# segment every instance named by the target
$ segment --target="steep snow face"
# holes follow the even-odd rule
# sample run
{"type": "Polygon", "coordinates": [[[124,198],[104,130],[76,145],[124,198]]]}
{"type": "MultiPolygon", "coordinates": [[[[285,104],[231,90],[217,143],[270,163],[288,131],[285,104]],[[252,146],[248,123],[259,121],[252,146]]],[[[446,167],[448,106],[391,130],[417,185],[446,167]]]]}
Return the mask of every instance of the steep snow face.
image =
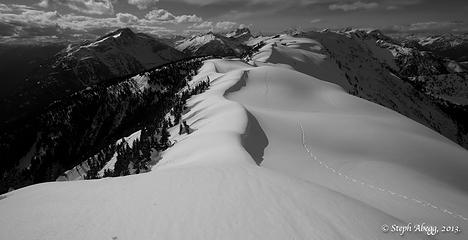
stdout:
{"type": "MultiPolygon", "coordinates": [[[[178,127],[171,129],[171,141],[176,143],[162,155],[162,160],[148,173],[124,177],[85,181],[45,183],[17,190],[0,196],[0,239],[264,239],[373,239],[402,239],[397,233],[383,233],[380,227],[385,224],[405,225],[409,222],[433,225],[456,225],[464,229],[468,227],[468,190],[466,185],[468,166],[468,152],[431,130],[403,116],[383,107],[350,95],[336,85],[294,70],[290,60],[298,57],[296,46],[316,53],[297,61],[313,60],[310,65],[325,64],[320,45],[312,41],[289,38],[291,53],[284,48],[281,55],[276,55],[274,64],[267,61],[274,47],[268,46],[249,64],[239,60],[208,60],[191,83],[211,79],[211,89],[188,100],[189,111],[182,116],[194,131],[190,134],[177,135],[178,127]]],[[[405,233],[406,239],[466,239],[466,232],[456,234],[440,234],[434,237],[421,233],[405,233]]]]}

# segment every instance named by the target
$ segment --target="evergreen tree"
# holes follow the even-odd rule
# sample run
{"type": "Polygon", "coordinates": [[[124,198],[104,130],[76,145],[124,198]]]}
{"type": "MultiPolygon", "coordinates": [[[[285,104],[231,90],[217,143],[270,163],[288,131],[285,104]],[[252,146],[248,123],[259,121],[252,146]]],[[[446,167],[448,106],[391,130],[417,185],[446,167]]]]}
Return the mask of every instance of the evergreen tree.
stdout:
{"type": "Polygon", "coordinates": [[[190,128],[186,122],[187,121],[183,121],[184,129],[185,127],[185,132],[188,134],[190,134],[190,128]]]}
{"type": "Polygon", "coordinates": [[[183,134],[183,128],[182,124],[179,124],[179,135],[183,134]]]}
{"type": "Polygon", "coordinates": [[[164,149],[168,146],[169,136],[170,138],[170,133],[168,131],[167,126],[168,125],[164,124],[162,129],[161,132],[160,144],[164,149]]]}

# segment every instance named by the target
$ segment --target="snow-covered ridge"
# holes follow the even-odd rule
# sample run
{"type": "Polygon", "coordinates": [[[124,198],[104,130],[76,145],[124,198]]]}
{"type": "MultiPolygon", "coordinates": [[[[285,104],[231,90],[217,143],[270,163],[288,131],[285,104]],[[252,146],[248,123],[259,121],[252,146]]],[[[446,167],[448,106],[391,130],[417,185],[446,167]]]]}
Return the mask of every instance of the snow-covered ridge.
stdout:
{"type": "MultiPolygon", "coordinates": [[[[171,140],[177,143],[162,154],[162,160],[148,173],[124,177],[85,181],[47,183],[16,190],[0,197],[0,239],[273,239],[402,239],[397,233],[382,233],[381,225],[405,225],[410,222],[434,225],[454,225],[464,229],[468,227],[467,151],[435,132],[391,110],[349,94],[331,81],[340,82],[343,77],[335,74],[337,67],[329,62],[326,50],[318,41],[282,35],[265,41],[265,45],[251,61],[216,59],[207,61],[191,83],[211,79],[211,88],[202,94],[192,97],[187,103],[189,110],[182,117],[194,131],[190,134],[179,135],[177,127],[171,129],[171,140]],[[295,70],[305,71],[304,66],[309,66],[307,74],[295,70]]],[[[435,239],[466,239],[466,232],[456,234],[439,234],[435,239]]],[[[405,233],[406,239],[431,239],[424,233],[405,233]]]]}

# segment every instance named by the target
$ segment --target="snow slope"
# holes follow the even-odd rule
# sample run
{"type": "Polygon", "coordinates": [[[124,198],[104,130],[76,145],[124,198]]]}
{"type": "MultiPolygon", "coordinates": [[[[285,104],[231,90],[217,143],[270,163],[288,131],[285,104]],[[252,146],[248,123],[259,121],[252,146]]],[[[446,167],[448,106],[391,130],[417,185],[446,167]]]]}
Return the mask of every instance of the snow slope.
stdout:
{"type": "MultiPolygon", "coordinates": [[[[382,233],[380,226],[407,223],[452,224],[468,229],[468,190],[466,173],[468,169],[468,152],[435,132],[399,114],[380,106],[348,94],[336,85],[296,71],[277,55],[275,63],[259,61],[248,64],[238,60],[208,60],[192,82],[202,81],[208,78],[212,81],[210,89],[188,100],[189,111],[182,116],[194,131],[190,134],[177,135],[177,127],[171,130],[172,141],[177,143],[163,154],[163,159],[148,173],[117,178],[83,181],[46,183],[31,186],[11,192],[0,197],[0,239],[341,239],[467,239],[467,234],[440,234],[434,237],[421,233],[407,233],[403,238],[396,233],[382,233]]],[[[297,50],[282,48],[284,56],[297,57],[297,50]]],[[[261,55],[265,61],[273,52],[264,47],[261,55]]],[[[310,61],[311,67],[319,62],[310,61]]]]}

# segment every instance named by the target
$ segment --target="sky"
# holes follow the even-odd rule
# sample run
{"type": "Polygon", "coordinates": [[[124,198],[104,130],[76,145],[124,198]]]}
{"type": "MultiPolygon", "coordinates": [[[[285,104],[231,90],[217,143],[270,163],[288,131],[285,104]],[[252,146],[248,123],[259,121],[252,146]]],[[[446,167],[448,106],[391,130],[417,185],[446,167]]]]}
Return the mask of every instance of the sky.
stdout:
{"type": "Polygon", "coordinates": [[[248,27],[256,33],[275,33],[290,29],[310,30],[328,28],[332,29],[348,27],[369,28],[377,28],[389,33],[407,32],[411,33],[430,32],[468,32],[468,0],[462,0],[268,0],[0,0],[0,40],[21,40],[28,39],[37,41],[55,39],[60,40],[91,39],[117,28],[129,27],[135,31],[158,36],[187,35],[210,31],[227,31],[241,27],[248,27]]]}

